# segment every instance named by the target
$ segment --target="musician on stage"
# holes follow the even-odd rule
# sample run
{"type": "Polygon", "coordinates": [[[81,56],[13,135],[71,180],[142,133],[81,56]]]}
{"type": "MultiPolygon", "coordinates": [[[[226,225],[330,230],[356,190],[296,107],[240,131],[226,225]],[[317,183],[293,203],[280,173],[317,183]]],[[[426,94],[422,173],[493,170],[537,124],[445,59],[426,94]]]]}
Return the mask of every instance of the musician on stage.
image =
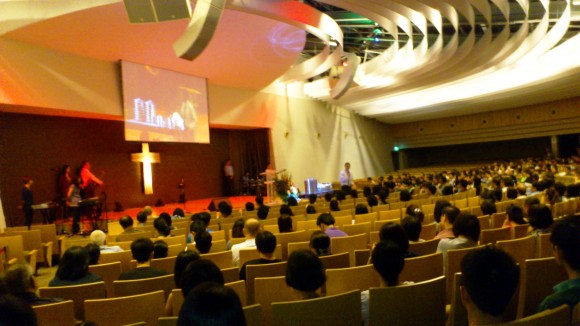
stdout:
{"type": "Polygon", "coordinates": [[[89,198],[94,197],[95,185],[103,185],[103,181],[96,177],[90,170],[91,167],[89,161],[83,161],[81,166],[80,175],[82,180],[81,184],[81,188],[83,193],[83,198],[89,198]]]}
{"type": "Polygon", "coordinates": [[[21,207],[24,213],[25,217],[25,222],[26,226],[27,226],[29,230],[33,220],[33,211],[32,207],[33,203],[33,194],[31,188],[33,181],[30,177],[23,177],[23,183],[24,185],[21,192],[22,203],[21,207]]]}
{"type": "Polygon", "coordinates": [[[81,213],[79,205],[81,201],[81,195],[80,184],[82,181],[80,177],[76,177],[73,181],[68,190],[67,197],[67,205],[73,217],[72,233],[75,234],[79,233],[80,229],[79,225],[81,213]]]}

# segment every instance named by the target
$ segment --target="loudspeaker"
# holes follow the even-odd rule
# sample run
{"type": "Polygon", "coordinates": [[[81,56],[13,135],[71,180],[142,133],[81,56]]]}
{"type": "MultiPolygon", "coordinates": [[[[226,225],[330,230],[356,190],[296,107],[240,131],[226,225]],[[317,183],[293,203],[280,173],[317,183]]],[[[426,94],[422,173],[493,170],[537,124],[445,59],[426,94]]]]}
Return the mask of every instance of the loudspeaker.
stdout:
{"type": "Polygon", "coordinates": [[[218,206],[220,202],[225,202],[229,205],[231,206],[231,203],[228,197],[222,197],[220,198],[215,198],[211,200],[209,205],[207,209],[211,211],[216,211],[218,210],[218,206]]]}
{"type": "Polygon", "coordinates": [[[189,0],[155,0],[151,1],[135,0],[124,0],[124,3],[129,20],[132,23],[149,23],[173,20],[191,18],[192,12],[190,2],[189,0]]]}

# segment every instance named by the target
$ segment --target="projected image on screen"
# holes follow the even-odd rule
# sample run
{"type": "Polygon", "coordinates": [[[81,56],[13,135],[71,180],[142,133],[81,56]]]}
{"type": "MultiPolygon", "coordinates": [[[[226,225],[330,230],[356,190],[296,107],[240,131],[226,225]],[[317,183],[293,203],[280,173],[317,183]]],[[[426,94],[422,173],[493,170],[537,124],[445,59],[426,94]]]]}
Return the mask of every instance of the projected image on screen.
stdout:
{"type": "Polygon", "coordinates": [[[130,141],[157,142],[182,142],[209,143],[209,120],[208,116],[206,82],[204,78],[191,76],[159,68],[122,61],[122,71],[125,127],[125,140],[130,141]]]}

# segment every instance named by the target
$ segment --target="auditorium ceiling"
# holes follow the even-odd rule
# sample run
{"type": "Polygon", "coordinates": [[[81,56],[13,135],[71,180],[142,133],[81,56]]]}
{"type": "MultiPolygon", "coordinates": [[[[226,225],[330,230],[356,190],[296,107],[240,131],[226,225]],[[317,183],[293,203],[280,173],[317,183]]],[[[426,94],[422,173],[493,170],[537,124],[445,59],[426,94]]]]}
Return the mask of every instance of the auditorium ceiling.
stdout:
{"type": "MultiPolygon", "coordinates": [[[[209,83],[238,88],[259,90],[274,82],[303,83],[305,95],[355,111],[359,114],[391,124],[483,112],[580,96],[580,3],[561,0],[404,0],[396,1],[374,0],[306,0],[298,1],[228,0],[214,35],[205,50],[193,61],[178,58],[172,46],[188,26],[187,20],[142,24],[130,24],[123,3],[117,0],[78,1],[74,0],[31,1],[5,0],[0,2],[0,35],[9,39],[109,62],[125,60],[156,66],[208,78],[209,83]]],[[[194,13],[198,7],[192,2],[194,13]]]]}

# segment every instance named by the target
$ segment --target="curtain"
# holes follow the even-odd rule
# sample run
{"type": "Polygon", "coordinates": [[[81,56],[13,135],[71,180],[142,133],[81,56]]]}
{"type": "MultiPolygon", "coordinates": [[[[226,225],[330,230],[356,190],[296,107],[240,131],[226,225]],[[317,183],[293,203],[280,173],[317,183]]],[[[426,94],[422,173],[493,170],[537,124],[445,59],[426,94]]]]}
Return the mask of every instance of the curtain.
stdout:
{"type": "Polygon", "coordinates": [[[259,174],[265,170],[267,165],[270,161],[270,129],[256,129],[254,130],[230,130],[229,135],[230,159],[234,167],[235,183],[235,194],[239,193],[241,188],[241,179],[245,171],[249,171],[251,178],[257,178],[259,174]]]}

